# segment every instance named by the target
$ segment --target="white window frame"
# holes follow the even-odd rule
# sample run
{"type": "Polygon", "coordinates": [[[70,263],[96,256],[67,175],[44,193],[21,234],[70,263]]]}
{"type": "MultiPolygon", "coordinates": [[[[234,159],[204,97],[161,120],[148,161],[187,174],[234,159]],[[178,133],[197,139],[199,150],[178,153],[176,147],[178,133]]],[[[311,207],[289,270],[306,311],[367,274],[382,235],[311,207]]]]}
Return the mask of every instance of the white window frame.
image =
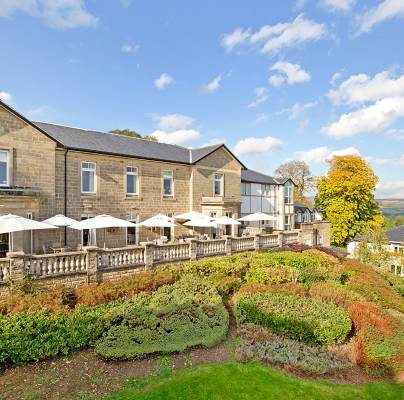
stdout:
{"type": "Polygon", "coordinates": [[[126,169],[126,179],[125,183],[126,187],[126,194],[129,196],[135,196],[139,194],[139,171],[138,167],[132,166],[127,166],[126,169]],[[129,192],[128,189],[128,176],[135,176],[136,178],[135,191],[133,192],[129,192]],[[130,171],[128,170],[131,169],[130,171]]]}
{"type": "Polygon", "coordinates": [[[285,231],[288,231],[292,230],[292,216],[290,215],[285,215],[284,221],[285,231]],[[288,220],[288,223],[286,223],[286,220],[288,220]]]}
{"type": "Polygon", "coordinates": [[[162,190],[163,198],[173,198],[174,196],[174,174],[173,170],[166,170],[162,171],[162,190]],[[165,190],[164,183],[165,179],[169,179],[170,177],[171,181],[171,193],[169,194],[165,194],[165,190]]]}
{"type": "Polygon", "coordinates": [[[0,183],[0,186],[3,187],[9,187],[10,185],[10,154],[9,150],[4,149],[0,149],[0,153],[5,153],[6,157],[6,182],[4,183],[0,183]]]}
{"type": "Polygon", "coordinates": [[[81,193],[84,194],[96,194],[97,192],[97,165],[95,162],[83,161],[81,163],[81,193]],[[93,191],[87,191],[83,190],[83,172],[93,172],[94,174],[94,186],[93,191]],[[95,168],[83,167],[84,163],[85,164],[92,164],[95,168]]]}
{"type": "Polygon", "coordinates": [[[293,185],[291,181],[287,181],[284,186],[284,200],[285,204],[292,204],[293,202],[293,185]]]}
{"type": "Polygon", "coordinates": [[[213,186],[213,192],[214,196],[223,196],[224,194],[224,174],[219,173],[215,173],[214,175],[213,186]],[[217,181],[216,177],[220,177],[220,194],[216,193],[216,181],[217,181]]]}
{"type": "Polygon", "coordinates": [[[251,183],[246,182],[242,182],[241,185],[241,194],[247,196],[251,196],[251,183]]]}

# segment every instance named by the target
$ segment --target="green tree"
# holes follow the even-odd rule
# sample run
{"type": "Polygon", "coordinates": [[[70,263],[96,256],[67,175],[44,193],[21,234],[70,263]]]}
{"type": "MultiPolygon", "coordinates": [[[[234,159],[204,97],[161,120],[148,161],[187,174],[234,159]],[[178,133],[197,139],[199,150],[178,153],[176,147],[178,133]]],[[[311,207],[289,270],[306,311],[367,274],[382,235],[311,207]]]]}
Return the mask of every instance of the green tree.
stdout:
{"type": "Polygon", "coordinates": [[[110,133],[132,137],[136,138],[140,138],[145,139],[151,141],[158,141],[156,137],[151,135],[143,136],[137,132],[132,130],[126,129],[121,130],[119,129],[114,129],[116,130],[111,130],[110,133]]]}
{"type": "Polygon", "coordinates": [[[318,179],[317,184],[318,193],[316,197],[316,206],[322,210],[326,219],[331,222],[331,239],[334,244],[338,245],[342,245],[359,233],[363,232],[367,229],[372,229],[383,224],[383,218],[380,213],[378,204],[374,201],[374,193],[378,179],[371,168],[361,157],[350,155],[348,156],[336,156],[329,160],[330,168],[326,175],[318,179]]]}
{"type": "Polygon", "coordinates": [[[276,178],[284,178],[282,179],[292,178],[296,185],[295,194],[295,201],[302,202],[308,205],[311,205],[307,198],[305,196],[313,193],[315,188],[315,178],[312,174],[308,165],[303,161],[292,161],[280,165],[274,172],[276,178]]]}

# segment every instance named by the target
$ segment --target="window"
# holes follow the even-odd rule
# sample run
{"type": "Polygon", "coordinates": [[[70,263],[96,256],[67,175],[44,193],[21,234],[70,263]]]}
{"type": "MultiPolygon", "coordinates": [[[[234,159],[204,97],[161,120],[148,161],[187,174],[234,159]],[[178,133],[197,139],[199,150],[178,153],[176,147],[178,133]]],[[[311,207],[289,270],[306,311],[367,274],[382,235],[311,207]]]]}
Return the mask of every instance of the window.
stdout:
{"type": "Polygon", "coordinates": [[[223,195],[223,175],[219,174],[215,174],[214,177],[214,194],[215,196],[219,196],[223,195]]]}
{"type": "Polygon", "coordinates": [[[303,222],[302,221],[302,214],[299,210],[299,212],[297,212],[296,217],[296,221],[299,223],[303,222]]]}
{"type": "Polygon", "coordinates": [[[241,185],[241,194],[244,195],[251,195],[251,185],[250,183],[246,183],[242,182],[241,185]]]}
{"type": "Polygon", "coordinates": [[[81,192],[84,193],[89,193],[93,194],[96,193],[96,164],[92,162],[82,162],[81,165],[81,192]]]}
{"type": "MultiPolygon", "coordinates": [[[[88,246],[95,246],[97,245],[96,236],[96,229],[85,229],[87,230],[82,230],[82,245],[83,247],[88,246]]],[[[80,220],[85,220],[91,218],[93,218],[93,216],[87,215],[83,215],[80,220]]]]}
{"type": "Polygon", "coordinates": [[[291,181],[287,181],[284,186],[284,190],[285,190],[284,194],[284,198],[285,204],[290,204],[292,203],[293,185],[291,181]]]}
{"type": "Polygon", "coordinates": [[[0,186],[9,186],[9,166],[8,151],[4,150],[0,150],[0,186]]]}
{"type": "Polygon", "coordinates": [[[173,195],[173,171],[163,171],[163,196],[166,197],[172,197],[173,195]]]}
{"type": "Polygon", "coordinates": [[[126,193],[129,195],[137,195],[138,193],[138,168],[136,167],[127,166],[126,171],[126,193]]]}
{"type": "MultiPolygon", "coordinates": [[[[126,230],[126,242],[127,246],[131,245],[135,245],[138,244],[139,238],[139,232],[137,227],[136,226],[134,227],[127,227],[126,230]]],[[[139,219],[137,215],[133,215],[131,212],[130,214],[126,215],[126,220],[130,222],[137,223],[139,219]]]]}
{"type": "Polygon", "coordinates": [[[284,229],[288,231],[291,230],[291,217],[290,215],[286,215],[284,221],[284,229]]]}

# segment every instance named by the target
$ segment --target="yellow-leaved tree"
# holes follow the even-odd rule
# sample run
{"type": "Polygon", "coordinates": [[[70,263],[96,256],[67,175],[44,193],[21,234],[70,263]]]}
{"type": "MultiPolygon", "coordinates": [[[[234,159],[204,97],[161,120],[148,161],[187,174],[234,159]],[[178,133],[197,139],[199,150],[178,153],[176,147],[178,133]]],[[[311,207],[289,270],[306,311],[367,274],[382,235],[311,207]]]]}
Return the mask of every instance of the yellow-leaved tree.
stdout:
{"type": "Polygon", "coordinates": [[[348,155],[346,156],[336,156],[329,160],[330,168],[326,175],[318,179],[317,184],[318,193],[316,197],[316,206],[322,210],[326,219],[331,222],[331,242],[337,245],[342,245],[359,233],[363,232],[367,229],[373,229],[383,224],[383,218],[380,212],[378,204],[374,201],[374,193],[378,179],[369,165],[360,156],[348,155]]]}

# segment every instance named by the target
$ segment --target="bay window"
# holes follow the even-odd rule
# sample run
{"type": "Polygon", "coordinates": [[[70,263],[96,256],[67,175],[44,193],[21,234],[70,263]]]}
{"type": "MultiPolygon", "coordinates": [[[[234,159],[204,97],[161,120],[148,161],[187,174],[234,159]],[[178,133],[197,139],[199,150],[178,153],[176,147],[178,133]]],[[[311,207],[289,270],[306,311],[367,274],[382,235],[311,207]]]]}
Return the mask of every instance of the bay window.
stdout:
{"type": "Polygon", "coordinates": [[[82,162],[81,165],[81,192],[85,194],[95,194],[96,192],[96,163],[90,162],[82,162]]]}

